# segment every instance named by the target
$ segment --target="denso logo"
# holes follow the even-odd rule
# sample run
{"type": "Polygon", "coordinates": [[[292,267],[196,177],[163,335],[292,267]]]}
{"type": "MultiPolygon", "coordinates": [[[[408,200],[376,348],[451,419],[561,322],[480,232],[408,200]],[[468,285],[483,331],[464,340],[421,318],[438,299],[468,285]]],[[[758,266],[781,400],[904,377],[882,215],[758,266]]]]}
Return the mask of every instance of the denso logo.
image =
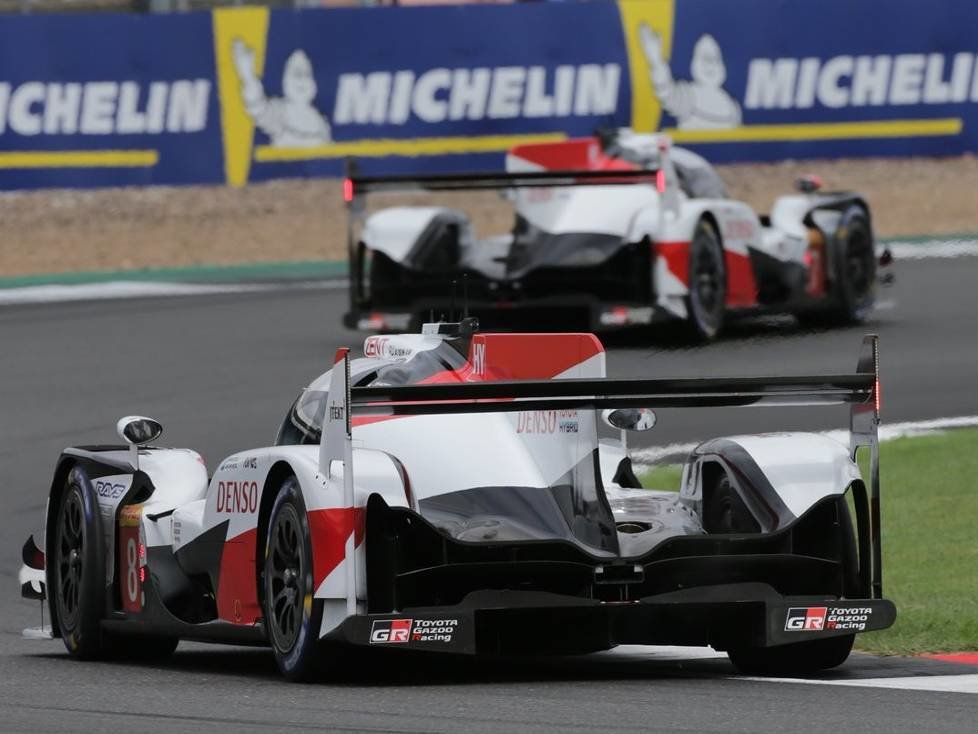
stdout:
{"type": "Polygon", "coordinates": [[[0,135],[8,131],[22,136],[51,135],[75,135],[186,133],[198,132],[206,128],[211,82],[207,79],[152,82],[144,86],[134,81],[105,81],[50,83],[32,81],[13,86],[7,82],[0,82],[0,135]]]}
{"type": "Polygon", "coordinates": [[[253,481],[219,481],[216,502],[216,509],[217,513],[240,514],[252,514],[257,512],[259,495],[257,483],[253,481]]]}
{"type": "Polygon", "coordinates": [[[546,410],[544,411],[522,411],[517,416],[516,433],[521,434],[553,434],[558,432],[563,433],[578,433],[577,410],[546,410]]]}

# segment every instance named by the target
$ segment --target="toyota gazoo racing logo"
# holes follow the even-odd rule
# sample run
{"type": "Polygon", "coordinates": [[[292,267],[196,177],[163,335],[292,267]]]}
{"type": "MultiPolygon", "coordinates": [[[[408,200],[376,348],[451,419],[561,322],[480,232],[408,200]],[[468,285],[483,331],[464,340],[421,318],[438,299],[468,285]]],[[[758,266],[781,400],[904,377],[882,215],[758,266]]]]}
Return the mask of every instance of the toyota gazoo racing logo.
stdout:
{"type": "Polygon", "coordinates": [[[393,620],[375,620],[372,625],[369,641],[372,644],[384,644],[418,642],[451,642],[458,627],[458,619],[441,619],[433,620],[411,619],[395,619],[393,620]]]}
{"type": "Polygon", "coordinates": [[[809,608],[789,608],[786,619],[785,631],[865,631],[872,614],[872,608],[859,607],[843,608],[813,607],[809,608]]]}

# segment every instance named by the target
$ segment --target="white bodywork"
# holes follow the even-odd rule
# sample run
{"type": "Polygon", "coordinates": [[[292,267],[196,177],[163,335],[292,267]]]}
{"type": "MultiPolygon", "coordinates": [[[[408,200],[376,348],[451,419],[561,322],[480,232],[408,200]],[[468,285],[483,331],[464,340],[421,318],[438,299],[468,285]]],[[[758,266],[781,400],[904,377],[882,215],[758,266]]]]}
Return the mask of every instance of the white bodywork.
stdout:
{"type": "MultiPolygon", "coordinates": [[[[725,439],[742,447],[753,459],[792,514],[798,518],[824,498],[844,494],[852,483],[861,479],[859,468],[852,458],[848,447],[830,437],[814,433],[793,432],[734,436],[725,439]]],[[[685,471],[681,491],[682,496],[698,501],[702,498],[701,473],[685,471]]]]}
{"type": "MultiPolygon", "coordinates": [[[[689,246],[700,221],[715,225],[725,256],[728,281],[728,305],[735,308],[756,305],[756,286],[748,257],[752,250],[783,262],[809,267],[806,216],[825,201],[817,193],[782,196],[775,201],[768,227],[748,204],[726,198],[722,182],[691,195],[689,183],[682,183],[676,166],[691,174],[711,178],[717,177],[708,163],[690,150],[672,147],[669,136],[620,130],[615,140],[615,150],[609,158],[594,139],[586,167],[602,170],[603,161],[627,160],[637,167],[660,171],[658,183],[583,185],[567,187],[516,188],[509,194],[519,218],[549,236],[590,234],[598,238],[617,238],[623,245],[648,241],[654,247],[674,245],[689,246]]],[[[504,266],[514,237],[509,233],[475,233],[465,214],[444,208],[399,206],[381,210],[367,218],[361,238],[366,248],[382,252],[397,262],[403,262],[435,216],[448,212],[460,223],[459,266],[500,281],[523,278],[524,272],[509,273],[504,266]]],[[[688,287],[685,258],[655,257],[652,279],[658,306],[677,317],[686,318],[688,287]]],[[[563,267],[586,267],[599,265],[614,254],[614,246],[606,243],[589,249],[582,241],[559,261],[546,264],[563,267]]],[[[540,172],[562,168],[549,158],[533,160],[532,145],[528,154],[519,149],[507,155],[506,168],[509,173],[540,172]]]]}
{"type": "MultiPolygon", "coordinates": [[[[233,624],[254,625],[262,613],[254,589],[256,562],[263,552],[264,539],[257,536],[262,511],[287,475],[297,478],[313,535],[314,558],[331,558],[316,579],[315,597],[325,603],[321,634],[326,634],[350,615],[364,612],[366,595],[365,550],[360,529],[367,500],[378,494],[389,506],[416,509],[424,499],[460,490],[485,487],[553,487],[565,476],[594,470],[591,457],[597,454],[605,493],[618,522],[641,521],[651,529],[622,537],[622,554],[639,553],[672,535],[702,532],[698,519],[684,501],[703,497],[688,466],[680,495],[623,488],[612,480],[627,452],[619,440],[600,439],[595,410],[520,411],[480,414],[389,416],[349,423],[347,356],[342,349],[333,368],[311,383],[310,391],[328,391],[321,445],[280,445],[239,452],[221,461],[209,481],[201,455],[186,449],[140,449],[140,467],[156,488],[140,508],[139,539],[149,549],[163,547],[177,556],[196,540],[228,524],[219,539],[222,586],[214,591],[220,620],[233,624]]],[[[845,446],[817,434],[787,433],[729,438],[749,454],[794,516],[799,517],[821,499],[842,494],[860,475],[845,446]]],[[[526,344],[540,350],[522,357],[531,363],[549,360],[549,379],[605,377],[605,351],[592,335],[476,335],[472,337],[467,361],[448,375],[453,382],[479,380],[491,375],[494,368],[520,366],[511,359],[526,344]]],[[[354,375],[405,363],[422,353],[443,346],[443,336],[426,334],[368,338],[364,358],[351,363],[354,375]]],[[[96,493],[104,520],[107,549],[114,549],[116,509],[134,481],[127,450],[85,454],[120,467],[119,473],[99,478],[96,493]]],[[[187,558],[182,569],[189,575],[207,572],[187,558]]]]}

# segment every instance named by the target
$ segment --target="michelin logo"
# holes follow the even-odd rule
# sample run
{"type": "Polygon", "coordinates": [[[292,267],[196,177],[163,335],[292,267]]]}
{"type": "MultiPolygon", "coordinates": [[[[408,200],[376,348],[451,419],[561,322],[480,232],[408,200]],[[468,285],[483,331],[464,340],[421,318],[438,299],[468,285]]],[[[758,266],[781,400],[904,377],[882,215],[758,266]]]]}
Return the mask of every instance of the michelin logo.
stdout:
{"type": "Polygon", "coordinates": [[[0,82],[0,134],[10,132],[24,136],[47,135],[86,135],[182,133],[200,132],[206,128],[211,82],[207,79],[150,82],[145,86],[133,81],[49,82],[28,82],[14,86],[7,82],[0,82]]]}
{"type": "Polygon", "coordinates": [[[235,68],[241,84],[241,93],[246,111],[257,127],[269,137],[272,145],[278,147],[306,147],[324,145],[331,142],[331,130],[328,120],[312,105],[318,90],[310,60],[302,49],[294,50],[286,61],[282,80],[283,98],[266,98],[263,85],[255,73],[254,51],[237,38],[232,45],[232,54],[235,68]]]}
{"type": "Polygon", "coordinates": [[[312,64],[304,51],[296,50],[288,57],[282,77],[283,98],[268,98],[255,72],[254,51],[236,39],[231,50],[245,108],[257,127],[269,136],[272,147],[299,147],[325,145],[332,141],[330,118],[334,125],[402,125],[413,119],[432,124],[452,121],[611,115],[617,110],[621,69],[618,64],[561,65],[555,68],[512,66],[489,68],[433,68],[418,74],[411,70],[398,70],[339,74],[332,115],[328,117],[313,105],[317,90],[312,64]]]}
{"type": "Polygon", "coordinates": [[[564,65],[551,69],[541,66],[511,66],[491,68],[434,68],[417,75],[409,70],[372,72],[368,74],[346,73],[339,76],[333,119],[336,124],[404,124],[413,116],[427,123],[440,123],[445,121],[611,115],[616,111],[621,70],[617,63],[602,64],[564,65]]]}
{"type": "Polygon", "coordinates": [[[978,102],[978,57],[970,53],[959,53],[951,57],[937,53],[926,54],[870,55],[840,55],[824,60],[817,58],[754,58],[749,63],[747,87],[744,104],[749,109],[804,109],[819,105],[830,108],[978,102]]]}
{"type": "Polygon", "coordinates": [[[649,66],[652,84],[664,110],[676,119],[678,129],[719,129],[739,127],[742,119],[740,104],[723,88],[726,77],[726,69],[720,47],[714,38],[708,34],[701,35],[694,47],[691,68],[692,80],[675,80],[670,68],[663,55],[661,38],[647,23],[640,23],[638,30],[640,43],[649,66]]]}

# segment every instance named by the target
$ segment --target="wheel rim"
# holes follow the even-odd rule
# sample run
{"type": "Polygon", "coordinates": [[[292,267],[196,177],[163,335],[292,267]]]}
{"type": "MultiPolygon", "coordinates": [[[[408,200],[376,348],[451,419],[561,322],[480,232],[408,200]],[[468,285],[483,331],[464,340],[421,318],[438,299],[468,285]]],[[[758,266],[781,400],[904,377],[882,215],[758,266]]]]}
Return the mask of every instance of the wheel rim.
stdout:
{"type": "Polygon", "coordinates": [[[871,242],[867,232],[859,228],[851,230],[846,249],[846,275],[854,297],[858,300],[863,298],[870,292],[873,281],[873,263],[874,255],[871,242]]]}
{"type": "Polygon", "coordinates": [[[289,651],[296,641],[302,622],[305,593],[305,563],[303,550],[304,538],[298,515],[292,505],[284,505],[275,518],[270,535],[268,556],[266,562],[266,593],[268,601],[269,622],[276,647],[282,651],[289,651]]]}
{"type": "Polygon", "coordinates": [[[81,585],[83,570],[84,530],[84,512],[80,495],[77,491],[70,491],[65,499],[59,519],[58,538],[58,589],[61,623],[68,628],[72,628],[76,625],[79,615],[81,585]]]}
{"type": "Polygon", "coordinates": [[[718,262],[712,249],[708,247],[701,247],[697,253],[695,261],[693,289],[697,301],[705,314],[712,317],[717,309],[722,288],[722,273],[718,262]]]}

